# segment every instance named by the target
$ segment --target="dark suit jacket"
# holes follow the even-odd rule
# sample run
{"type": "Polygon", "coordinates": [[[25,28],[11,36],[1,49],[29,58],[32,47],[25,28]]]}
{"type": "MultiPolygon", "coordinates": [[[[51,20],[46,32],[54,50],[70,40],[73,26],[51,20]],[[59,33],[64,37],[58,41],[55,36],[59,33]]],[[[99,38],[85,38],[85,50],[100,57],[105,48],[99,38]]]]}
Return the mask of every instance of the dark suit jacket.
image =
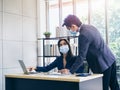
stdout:
{"type": "Polygon", "coordinates": [[[79,54],[77,58],[75,63],[72,66],[70,70],[71,73],[74,73],[79,67],[83,62],[84,59],[86,59],[88,63],[89,66],[93,72],[94,73],[101,73],[105,71],[107,69],[114,63],[115,59],[114,55],[112,53],[109,48],[105,43],[99,32],[94,26],[88,25],[83,24],[80,29],[80,34],[78,38],[79,48],[79,54]]]}
{"type": "MultiPolygon", "coordinates": [[[[63,57],[61,56],[59,57],[57,57],[53,62],[48,65],[44,67],[37,67],[36,71],[39,72],[47,72],[57,67],[58,69],[59,70],[64,69],[63,62],[63,57]]],[[[74,62],[75,62],[76,58],[76,56],[71,56],[73,57],[68,56],[66,60],[67,60],[67,63],[65,68],[68,69],[70,69],[74,62]]],[[[78,73],[82,73],[83,72],[84,66],[83,65],[75,72],[78,73]]]]}

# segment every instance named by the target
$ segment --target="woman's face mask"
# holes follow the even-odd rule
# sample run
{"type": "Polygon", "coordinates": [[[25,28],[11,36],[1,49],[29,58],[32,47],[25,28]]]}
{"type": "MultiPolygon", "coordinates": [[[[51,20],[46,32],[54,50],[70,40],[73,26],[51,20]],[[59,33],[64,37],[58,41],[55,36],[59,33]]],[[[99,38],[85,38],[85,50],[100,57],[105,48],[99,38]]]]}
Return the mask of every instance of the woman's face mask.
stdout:
{"type": "Polygon", "coordinates": [[[68,45],[62,45],[64,46],[60,46],[60,51],[61,53],[66,54],[69,50],[69,49],[68,45]]]}

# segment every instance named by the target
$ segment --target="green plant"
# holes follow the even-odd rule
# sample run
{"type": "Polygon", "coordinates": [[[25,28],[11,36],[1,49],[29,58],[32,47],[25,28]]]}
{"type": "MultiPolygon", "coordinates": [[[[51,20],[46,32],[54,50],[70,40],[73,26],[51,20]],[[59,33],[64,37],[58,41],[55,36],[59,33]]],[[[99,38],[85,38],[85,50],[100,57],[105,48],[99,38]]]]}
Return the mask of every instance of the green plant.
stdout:
{"type": "Polygon", "coordinates": [[[51,33],[47,31],[42,34],[46,35],[51,35],[51,33]]]}

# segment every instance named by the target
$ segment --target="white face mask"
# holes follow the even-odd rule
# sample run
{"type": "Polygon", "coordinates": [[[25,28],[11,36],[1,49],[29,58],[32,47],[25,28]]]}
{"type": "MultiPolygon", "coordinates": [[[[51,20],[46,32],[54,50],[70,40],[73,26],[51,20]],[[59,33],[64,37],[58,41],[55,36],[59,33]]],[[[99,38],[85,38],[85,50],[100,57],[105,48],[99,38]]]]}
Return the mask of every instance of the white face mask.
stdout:
{"type": "Polygon", "coordinates": [[[62,45],[64,46],[60,46],[60,51],[61,53],[66,54],[69,50],[69,49],[68,45],[62,45]]]}

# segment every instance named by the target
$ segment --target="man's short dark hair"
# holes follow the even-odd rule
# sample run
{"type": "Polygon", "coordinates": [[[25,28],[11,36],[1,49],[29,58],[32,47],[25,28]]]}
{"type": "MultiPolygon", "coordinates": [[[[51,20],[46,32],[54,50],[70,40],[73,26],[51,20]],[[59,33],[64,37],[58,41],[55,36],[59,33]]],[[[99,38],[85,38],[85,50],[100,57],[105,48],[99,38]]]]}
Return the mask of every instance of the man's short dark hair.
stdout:
{"type": "Polygon", "coordinates": [[[74,15],[68,15],[64,20],[64,22],[62,26],[66,25],[65,26],[67,27],[71,27],[72,24],[74,24],[78,26],[79,27],[80,27],[82,23],[78,17],[74,15]]]}

